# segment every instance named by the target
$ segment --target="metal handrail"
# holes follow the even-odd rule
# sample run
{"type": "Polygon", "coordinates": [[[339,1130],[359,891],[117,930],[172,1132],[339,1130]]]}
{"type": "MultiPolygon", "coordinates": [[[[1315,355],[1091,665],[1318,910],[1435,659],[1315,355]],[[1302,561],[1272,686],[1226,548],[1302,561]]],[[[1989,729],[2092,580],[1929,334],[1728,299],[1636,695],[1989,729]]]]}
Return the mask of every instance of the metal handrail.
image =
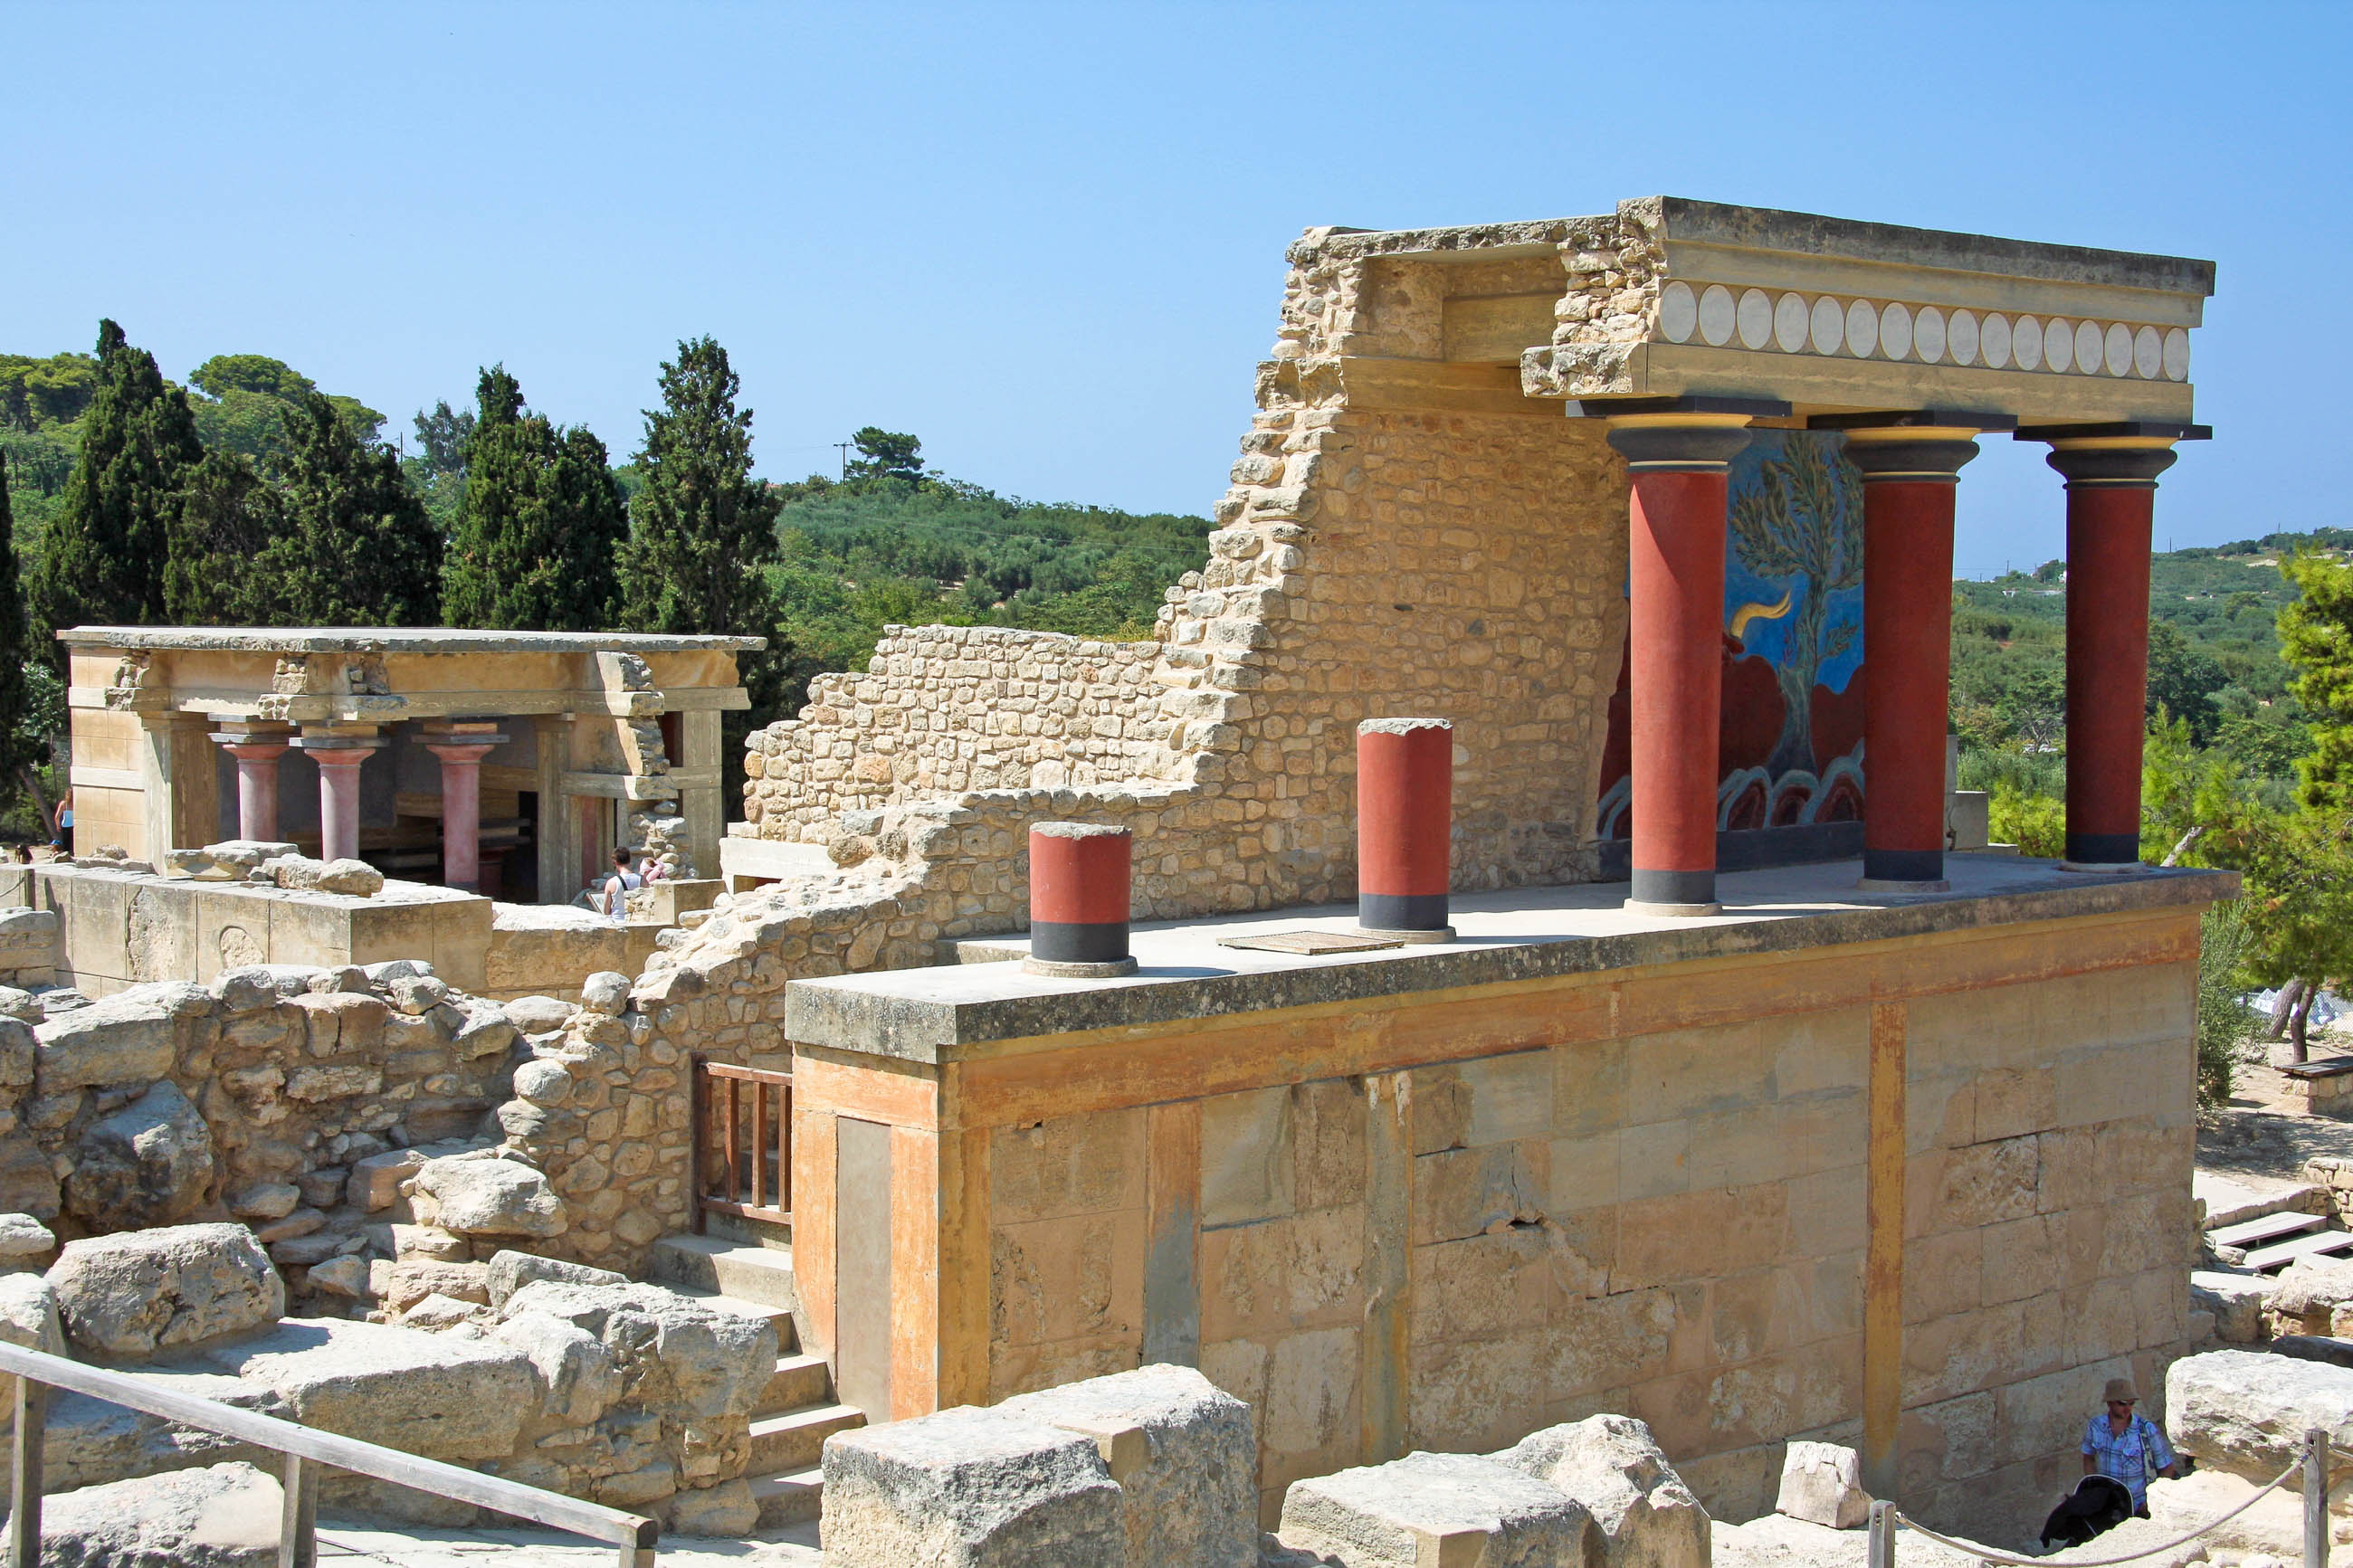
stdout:
{"type": "Polygon", "coordinates": [[[16,1375],[16,1436],[12,1460],[8,1562],[12,1568],[37,1568],[47,1390],[56,1387],[253,1444],[284,1455],[284,1505],[278,1557],[279,1568],[313,1568],[316,1558],[316,1500],[319,1469],[325,1467],[364,1475],[617,1545],[619,1568],[653,1568],[660,1526],[651,1519],[271,1416],[156,1386],[135,1377],[0,1342],[0,1373],[16,1375]]]}

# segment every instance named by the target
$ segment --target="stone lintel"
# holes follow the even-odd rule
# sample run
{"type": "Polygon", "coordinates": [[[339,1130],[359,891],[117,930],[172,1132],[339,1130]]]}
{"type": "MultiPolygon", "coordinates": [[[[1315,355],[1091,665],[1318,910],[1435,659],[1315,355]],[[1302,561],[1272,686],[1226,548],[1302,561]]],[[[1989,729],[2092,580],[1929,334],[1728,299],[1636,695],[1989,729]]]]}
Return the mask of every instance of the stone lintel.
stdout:
{"type": "MultiPolygon", "coordinates": [[[[1456,944],[1311,957],[1223,948],[1217,937],[1307,927],[1343,929],[1355,916],[1351,906],[1136,926],[1133,937],[1141,972],[1124,980],[1054,981],[1023,973],[1019,963],[994,962],[792,981],[788,988],[786,1034],[797,1044],[931,1064],[957,1060],[993,1042],[1376,999],[1594,973],[1928,936],[2026,923],[2199,907],[2237,895],[2234,873],[2192,868],[2147,869],[2105,877],[2063,871],[2052,862],[1958,853],[1947,858],[1950,892],[1883,898],[1856,894],[1857,865],[1850,861],[1721,876],[1722,914],[1705,919],[1647,920],[1623,910],[1624,884],[1594,884],[1452,896],[1456,944]]],[[[1027,949],[1019,935],[986,940],[988,957],[1027,949]]]]}
{"type": "Polygon", "coordinates": [[[168,627],[83,626],[57,631],[57,639],[70,646],[157,650],[227,651],[289,653],[543,653],[756,651],[767,647],[767,638],[756,637],[513,631],[458,628],[301,628],[168,627]]]}

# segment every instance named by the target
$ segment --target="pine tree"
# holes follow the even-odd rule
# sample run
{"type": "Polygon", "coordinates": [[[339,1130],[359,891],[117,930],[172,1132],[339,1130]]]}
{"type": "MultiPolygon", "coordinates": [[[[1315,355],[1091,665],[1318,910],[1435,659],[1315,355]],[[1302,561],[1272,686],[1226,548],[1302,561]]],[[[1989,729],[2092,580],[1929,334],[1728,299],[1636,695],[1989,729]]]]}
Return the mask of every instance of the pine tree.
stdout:
{"type": "Polygon", "coordinates": [[[78,624],[153,624],[166,616],[164,584],[167,529],[186,474],[203,457],[189,405],[183,392],[165,384],[151,353],[129,346],[119,325],[101,321],[97,346],[100,383],[82,419],[80,449],[26,593],[45,657],[58,658],[46,633],[78,624]]]}
{"type": "Polygon", "coordinates": [[[290,454],[269,470],[284,509],[284,529],[263,564],[282,582],[287,623],[317,626],[432,626],[439,624],[442,538],[400,470],[397,456],[388,446],[359,440],[329,398],[311,393],[290,423],[290,454]]]}
{"type": "Polygon", "coordinates": [[[782,500],[751,474],[751,410],[734,406],[740,384],[722,347],[708,336],[680,343],[678,358],[661,367],[662,408],[646,412],[645,441],[635,460],[644,484],[632,501],[628,541],[621,557],[622,625],[635,631],[677,634],[718,634],[766,637],[769,649],[738,656],[738,668],[752,707],[725,716],[722,758],[727,793],[740,789],[743,735],[775,714],[788,649],[779,626],[783,606],[769,573],[781,555],[775,524],[782,500]]]}
{"type": "Polygon", "coordinates": [[[480,373],[477,415],[465,447],[466,483],[443,563],[443,613],[451,626],[522,629],[599,630],[612,626],[617,608],[617,557],[628,531],[626,512],[603,443],[583,426],[566,430],[525,409],[518,384],[501,364],[480,373]]]}
{"type": "Polygon", "coordinates": [[[181,625],[279,626],[296,623],[277,570],[286,552],[287,521],[282,500],[240,452],[216,449],[190,473],[171,523],[165,576],[166,605],[171,621],[181,625]]]}

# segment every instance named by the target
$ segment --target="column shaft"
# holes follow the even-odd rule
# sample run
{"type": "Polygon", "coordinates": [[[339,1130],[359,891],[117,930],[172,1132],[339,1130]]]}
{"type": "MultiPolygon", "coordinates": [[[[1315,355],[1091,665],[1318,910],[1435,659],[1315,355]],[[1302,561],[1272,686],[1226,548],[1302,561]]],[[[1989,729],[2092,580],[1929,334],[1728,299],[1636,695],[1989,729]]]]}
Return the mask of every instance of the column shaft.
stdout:
{"type": "Polygon", "coordinates": [[[474,889],[480,887],[480,761],[494,748],[493,744],[429,744],[428,749],[441,760],[441,802],[445,885],[454,889],[474,889]]]}
{"type": "Polygon", "coordinates": [[[1680,912],[1711,912],[1715,902],[1719,738],[1728,459],[1749,441],[1745,418],[1665,422],[1661,419],[1614,422],[1609,441],[1628,458],[1631,495],[1629,573],[1630,690],[1631,903],[1680,912]]]}
{"type": "Polygon", "coordinates": [[[360,843],[361,795],[360,768],[369,754],[369,749],[362,747],[319,748],[311,752],[319,767],[322,832],[322,859],[356,858],[360,843]]]}
{"type": "Polygon", "coordinates": [[[238,835],[243,839],[266,842],[279,841],[279,761],[290,747],[284,742],[223,742],[224,748],[234,758],[237,773],[238,835]]]}
{"type": "Polygon", "coordinates": [[[2047,460],[2067,479],[2066,700],[2066,861],[2083,867],[2119,867],[2138,865],[2143,749],[2146,718],[2150,564],[2156,476],[2175,459],[2169,443],[2060,442],[2047,460]]]}
{"type": "Polygon", "coordinates": [[[1953,546],[1957,471],[1978,454],[1970,430],[1893,426],[1849,430],[1847,456],[1864,478],[1864,655],[1867,798],[1864,825],[1864,879],[1873,884],[1938,884],[1943,881],[1947,809],[1946,744],[1948,711],[1953,546]]]}

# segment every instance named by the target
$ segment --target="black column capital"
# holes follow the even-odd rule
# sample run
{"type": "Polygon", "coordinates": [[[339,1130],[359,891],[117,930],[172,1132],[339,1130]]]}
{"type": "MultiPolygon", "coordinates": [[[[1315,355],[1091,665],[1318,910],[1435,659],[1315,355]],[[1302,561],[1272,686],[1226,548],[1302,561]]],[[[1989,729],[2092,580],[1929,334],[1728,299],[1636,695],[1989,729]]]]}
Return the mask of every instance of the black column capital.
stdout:
{"type": "Polygon", "coordinates": [[[1979,455],[1976,440],[1952,432],[1904,431],[1864,438],[1857,432],[1850,432],[1843,455],[1862,474],[1867,484],[1876,481],[1957,483],[1957,470],[1979,455]]]}
{"type": "Polygon", "coordinates": [[[2176,462],[2178,455],[2169,445],[2121,445],[2059,443],[2046,458],[2047,463],[2065,478],[2068,488],[2129,489],[2155,489],[2158,476],[2176,462]]]}
{"type": "Polygon", "coordinates": [[[1736,422],[1721,417],[1651,416],[1621,422],[1613,420],[1606,437],[1609,446],[1625,457],[1630,472],[1688,471],[1723,471],[1732,458],[1747,447],[1753,436],[1743,418],[1736,422]]]}

